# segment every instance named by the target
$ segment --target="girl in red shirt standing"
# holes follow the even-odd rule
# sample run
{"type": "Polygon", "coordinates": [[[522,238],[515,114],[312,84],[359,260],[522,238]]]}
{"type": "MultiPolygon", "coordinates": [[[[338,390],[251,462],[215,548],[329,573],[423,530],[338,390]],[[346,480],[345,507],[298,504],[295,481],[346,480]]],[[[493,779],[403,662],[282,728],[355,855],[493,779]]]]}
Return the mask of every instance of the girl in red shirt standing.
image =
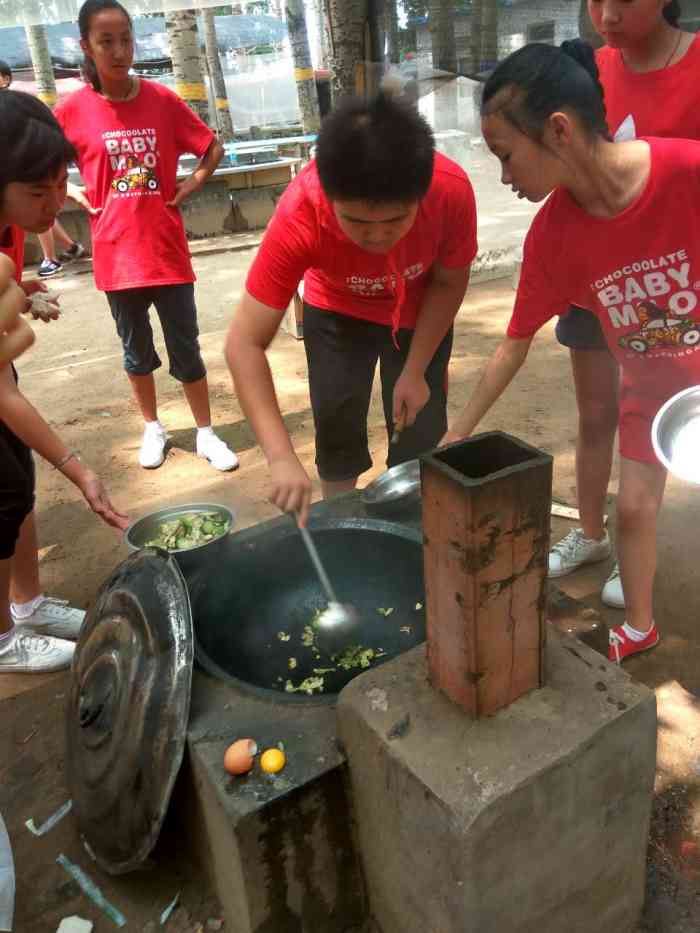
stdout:
{"type": "Polygon", "coordinates": [[[621,465],[617,508],[619,558],[627,612],[625,624],[612,629],[609,656],[613,661],[656,646],[659,638],[652,614],[652,589],[656,566],[656,525],[667,473],[654,454],[651,439],[652,419],[666,400],[682,389],[700,382],[700,296],[694,286],[700,279],[700,141],[652,138],[616,143],[610,140],[599,76],[591,47],[577,41],[558,48],[537,44],[526,46],[501,63],[484,86],[481,127],[488,146],[502,163],[502,182],[533,203],[549,198],[536,217],[526,239],[521,279],[508,333],[492,358],[468,404],[444,440],[449,441],[468,436],[521,368],[537,329],[572,303],[589,308],[598,318],[609,350],[622,369],[619,422],[621,465]]]}
{"type": "MultiPolygon", "coordinates": [[[[608,127],[616,142],[649,135],[700,140],[700,38],[679,28],[680,4],[675,0],[587,0],[593,26],[607,44],[595,53],[604,92],[608,127]]],[[[600,325],[590,312],[574,307],[558,321],[556,333],[561,344],[570,348],[579,413],[579,425],[576,454],[577,491],[582,527],[573,530],[550,552],[550,577],[566,575],[584,564],[608,558],[612,547],[603,523],[604,508],[611,471],[614,441],[618,420],[618,364],[608,350],[600,325]]],[[[617,609],[626,606],[617,563],[602,592],[603,602],[617,609]]]]}
{"type": "Polygon", "coordinates": [[[148,311],[154,305],[161,323],[170,363],[170,374],[181,382],[197,427],[196,452],[219,470],[233,470],[238,464],[236,456],[212,431],[207,378],[199,346],[193,270],[179,206],[188,196],[202,187],[216,168],[224,152],[211,131],[169,88],[130,75],[134,51],[134,38],[130,16],[117,0],[86,0],[79,13],[79,27],[90,85],[72,95],[56,109],[56,116],[77,152],[79,167],[91,205],[100,212],[91,218],[94,275],[97,287],[105,292],[123,345],[125,368],[146,425],[138,460],[144,468],[157,468],[164,460],[167,435],[158,418],[154,373],[161,363],[154,346],[148,311]],[[185,153],[194,153],[202,160],[190,177],[177,184],[178,159],[185,153]]]}

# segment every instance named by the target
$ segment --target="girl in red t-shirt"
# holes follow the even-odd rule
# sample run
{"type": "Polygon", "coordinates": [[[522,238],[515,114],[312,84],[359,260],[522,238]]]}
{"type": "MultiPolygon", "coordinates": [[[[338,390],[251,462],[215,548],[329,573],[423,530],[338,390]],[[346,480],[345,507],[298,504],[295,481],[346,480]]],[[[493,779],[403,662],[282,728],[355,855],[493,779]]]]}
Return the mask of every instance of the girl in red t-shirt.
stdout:
{"type": "Polygon", "coordinates": [[[158,418],[154,371],[162,365],[154,346],[148,309],[154,306],[160,320],[170,364],[170,374],[181,383],[197,427],[196,451],[217,469],[228,472],[239,465],[235,453],[213,432],[206,371],[200,352],[192,266],[180,206],[185,199],[204,185],[216,168],[224,152],[213,133],[177,95],[164,86],[130,75],[134,53],[134,38],[130,15],[117,0],[86,0],[79,12],[81,46],[86,56],[85,71],[91,83],[57,106],[56,116],[77,153],[80,172],[96,215],[91,217],[93,265],[97,288],[105,292],[124,350],[124,366],[145,423],[138,462],[146,469],[158,468],[164,461],[168,434],[158,418]],[[202,160],[189,178],[177,183],[178,161],[184,153],[194,153],[202,160]]]}
{"type": "MultiPolygon", "coordinates": [[[[645,136],[700,139],[700,38],[677,27],[681,9],[678,0],[662,3],[657,0],[587,0],[593,26],[607,44],[595,53],[604,92],[608,126],[615,142],[645,136]]],[[[618,419],[618,365],[607,349],[599,323],[588,311],[574,307],[558,321],[556,332],[560,343],[570,349],[579,414],[576,460],[577,495],[582,527],[574,529],[550,552],[549,571],[551,577],[565,576],[584,564],[608,558],[612,550],[604,524],[604,508],[611,471],[614,441],[618,419]]],[[[624,608],[625,602],[617,563],[602,590],[603,602],[615,608],[624,608]]]]}
{"type": "Polygon", "coordinates": [[[659,637],[652,615],[652,589],[656,566],[656,524],[667,473],[654,455],[650,434],[653,417],[664,402],[679,390],[700,381],[700,300],[692,285],[700,279],[700,200],[695,196],[700,178],[700,142],[651,138],[613,144],[609,137],[602,92],[591,47],[577,40],[559,49],[537,44],[526,46],[502,62],[487,81],[483,92],[482,127],[485,140],[502,165],[502,182],[533,203],[548,199],[536,217],[526,239],[523,267],[513,315],[505,338],[490,361],[475,392],[444,441],[452,441],[470,435],[522,366],[536,330],[574,301],[592,309],[602,325],[609,348],[621,366],[623,378],[620,411],[620,486],[617,504],[619,558],[627,611],[626,622],[612,630],[609,657],[613,661],[656,646],[659,637]]]}
{"type": "MultiPolygon", "coordinates": [[[[5,90],[0,95],[0,123],[6,136],[0,168],[0,254],[0,336],[0,672],[48,672],[69,667],[74,649],[85,613],[67,606],[63,601],[45,597],[40,588],[36,527],[34,517],[35,481],[32,450],[39,454],[78,488],[93,511],[109,524],[122,530],[128,526],[128,519],[114,509],[99,478],[60,439],[20,391],[11,361],[17,354],[17,345],[5,355],[5,315],[20,303],[25,311],[29,297],[42,287],[37,283],[23,283],[24,296],[9,280],[13,274],[19,286],[22,278],[24,230],[39,234],[50,228],[65,201],[69,162],[75,155],[50,111],[37,98],[5,90]]],[[[23,343],[28,346],[34,339],[25,332],[23,343]]]]}

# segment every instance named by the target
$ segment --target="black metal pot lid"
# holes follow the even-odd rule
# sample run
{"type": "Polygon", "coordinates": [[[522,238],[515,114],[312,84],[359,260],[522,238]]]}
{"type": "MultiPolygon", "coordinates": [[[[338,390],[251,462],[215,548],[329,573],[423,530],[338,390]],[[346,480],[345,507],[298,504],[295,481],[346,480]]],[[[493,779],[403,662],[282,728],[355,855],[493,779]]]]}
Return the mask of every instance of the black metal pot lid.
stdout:
{"type": "Polygon", "coordinates": [[[184,751],[190,700],[193,657],[192,617],[186,584],[176,561],[163,550],[147,547],[126,559],[103,584],[83,626],[74,656],[67,716],[67,776],[77,822],[85,847],[103,869],[114,875],[134,870],[147,858],[158,838],[184,751]]]}

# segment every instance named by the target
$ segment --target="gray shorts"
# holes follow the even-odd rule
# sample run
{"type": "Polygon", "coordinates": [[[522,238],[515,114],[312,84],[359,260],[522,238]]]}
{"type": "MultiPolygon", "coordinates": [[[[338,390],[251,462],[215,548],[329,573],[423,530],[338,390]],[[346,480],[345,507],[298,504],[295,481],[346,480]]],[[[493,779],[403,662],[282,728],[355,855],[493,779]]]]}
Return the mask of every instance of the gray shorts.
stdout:
{"type": "Polygon", "coordinates": [[[192,283],[107,292],[106,296],[124,349],[124,367],[127,373],[134,375],[148,375],[162,365],[154,345],[148,309],[153,305],[159,317],[169,359],[169,372],[174,378],[183,383],[197,382],[207,374],[201,355],[198,338],[197,314],[192,283]]]}
{"type": "Polygon", "coordinates": [[[598,319],[591,311],[572,305],[567,312],[560,316],[556,325],[555,333],[560,344],[573,350],[608,350],[608,346],[598,319]]]}

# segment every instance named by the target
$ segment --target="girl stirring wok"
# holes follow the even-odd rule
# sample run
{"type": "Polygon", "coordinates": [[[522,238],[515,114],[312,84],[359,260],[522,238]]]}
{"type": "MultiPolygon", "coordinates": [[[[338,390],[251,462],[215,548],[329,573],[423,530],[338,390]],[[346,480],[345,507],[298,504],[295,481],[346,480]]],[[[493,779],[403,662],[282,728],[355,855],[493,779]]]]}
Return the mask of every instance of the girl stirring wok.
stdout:
{"type": "Polygon", "coordinates": [[[502,180],[521,196],[536,203],[551,195],[536,217],[526,240],[521,280],[508,332],[484,371],[477,388],[445,439],[451,441],[470,435],[525,362],[534,335],[541,326],[571,304],[590,309],[597,316],[609,348],[622,370],[619,425],[621,462],[617,508],[620,569],[626,600],[626,623],[611,630],[609,656],[614,661],[654,647],[660,638],[652,615],[652,589],[656,566],[656,524],[667,475],[653,453],[650,424],[661,405],[676,392],[700,381],[700,302],[694,285],[700,278],[700,142],[672,139],[647,138],[613,144],[608,131],[603,97],[592,49],[578,40],[558,48],[537,44],[527,45],[500,64],[485,84],[482,107],[482,127],[485,140],[502,165],[502,180]]]}

